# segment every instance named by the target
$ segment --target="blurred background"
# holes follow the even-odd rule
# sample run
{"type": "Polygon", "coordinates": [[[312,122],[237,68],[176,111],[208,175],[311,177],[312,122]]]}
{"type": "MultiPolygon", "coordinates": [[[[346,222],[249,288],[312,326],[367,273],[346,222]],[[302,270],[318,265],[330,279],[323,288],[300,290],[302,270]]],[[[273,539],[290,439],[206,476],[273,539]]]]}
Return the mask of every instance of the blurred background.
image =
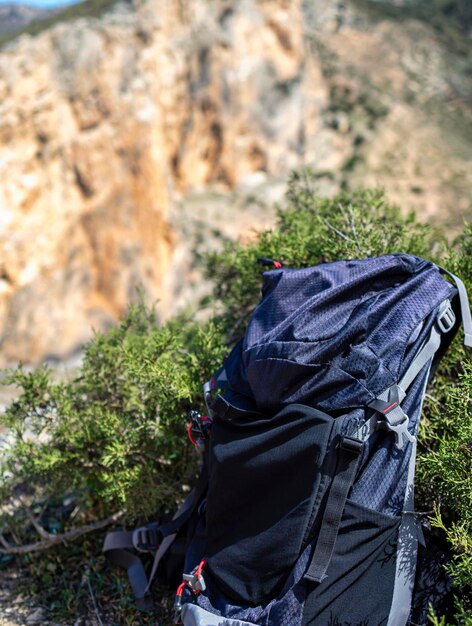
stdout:
{"type": "Polygon", "coordinates": [[[157,305],[161,320],[195,305],[208,291],[198,266],[199,255],[234,237],[252,238],[255,229],[271,227],[277,202],[282,204],[287,176],[292,169],[311,164],[315,171],[321,196],[360,186],[381,186],[404,211],[416,210],[424,220],[445,225],[452,237],[462,222],[472,218],[472,1],[464,0],[88,0],[65,6],[51,0],[12,3],[0,1],[0,365],[74,362],[94,329],[105,329],[116,321],[140,290],[157,305]]]}

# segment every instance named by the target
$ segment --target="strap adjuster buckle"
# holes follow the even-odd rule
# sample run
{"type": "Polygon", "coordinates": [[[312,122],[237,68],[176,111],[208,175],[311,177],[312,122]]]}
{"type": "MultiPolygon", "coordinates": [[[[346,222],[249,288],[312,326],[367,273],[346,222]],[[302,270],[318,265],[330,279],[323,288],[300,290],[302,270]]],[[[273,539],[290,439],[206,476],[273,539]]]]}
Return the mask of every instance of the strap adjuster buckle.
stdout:
{"type": "Polygon", "coordinates": [[[346,450],[353,453],[358,454],[362,453],[363,447],[363,442],[359,439],[347,436],[343,436],[341,440],[341,447],[346,450]]]}
{"type": "Polygon", "coordinates": [[[139,527],[132,532],[131,542],[132,542],[134,548],[139,552],[153,552],[157,550],[158,546],[158,534],[156,530],[144,527],[139,527]]]}
{"type": "Polygon", "coordinates": [[[454,326],[456,322],[456,317],[449,301],[446,301],[445,305],[439,312],[437,318],[437,324],[440,330],[444,333],[449,332],[454,326]]]}

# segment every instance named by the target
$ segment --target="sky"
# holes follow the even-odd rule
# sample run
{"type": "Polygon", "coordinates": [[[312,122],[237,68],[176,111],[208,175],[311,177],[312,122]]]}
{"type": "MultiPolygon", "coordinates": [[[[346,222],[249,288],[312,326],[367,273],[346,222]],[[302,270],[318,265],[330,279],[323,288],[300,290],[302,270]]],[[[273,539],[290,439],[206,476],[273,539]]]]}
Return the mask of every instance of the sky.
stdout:
{"type": "Polygon", "coordinates": [[[5,4],[22,4],[37,7],[44,8],[48,8],[69,5],[81,0],[0,0],[0,5],[5,4]]]}

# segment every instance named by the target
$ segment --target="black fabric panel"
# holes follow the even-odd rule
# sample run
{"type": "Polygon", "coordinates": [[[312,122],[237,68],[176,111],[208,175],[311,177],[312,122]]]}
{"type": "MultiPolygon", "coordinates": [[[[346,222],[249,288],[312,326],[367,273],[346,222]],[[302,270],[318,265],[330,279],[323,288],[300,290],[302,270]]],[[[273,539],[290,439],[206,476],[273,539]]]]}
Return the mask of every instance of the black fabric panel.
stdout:
{"type": "Polygon", "coordinates": [[[290,405],[272,418],[226,422],[215,421],[212,433],[212,454],[210,466],[210,481],[207,504],[207,541],[205,553],[209,570],[224,592],[231,598],[244,604],[254,605],[278,593],[300,553],[321,479],[323,463],[335,420],[320,411],[300,405],[290,405]]]}
{"type": "Polygon", "coordinates": [[[319,584],[307,582],[307,595],[302,626],[383,626],[387,624],[391,603],[395,576],[397,536],[400,518],[384,515],[348,500],[345,509],[333,557],[325,580],[319,584]]]}

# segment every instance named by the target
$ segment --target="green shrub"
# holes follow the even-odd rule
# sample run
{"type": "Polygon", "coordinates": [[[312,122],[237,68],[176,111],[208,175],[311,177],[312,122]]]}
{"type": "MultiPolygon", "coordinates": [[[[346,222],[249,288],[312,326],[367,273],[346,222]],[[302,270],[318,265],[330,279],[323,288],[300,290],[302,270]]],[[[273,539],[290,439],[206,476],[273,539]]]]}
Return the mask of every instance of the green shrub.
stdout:
{"type": "Polygon", "coordinates": [[[256,243],[246,246],[227,244],[222,252],[210,255],[208,261],[208,274],[215,282],[215,298],[219,302],[223,312],[220,317],[226,330],[233,336],[242,334],[248,317],[259,297],[261,281],[261,267],[256,261],[258,257],[269,257],[286,263],[291,267],[305,267],[343,258],[363,258],[397,251],[401,251],[433,259],[442,258],[446,248],[444,239],[439,231],[419,222],[412,213],[405,217],[398,208],[389,204],[381,190],[360,190],[338,195],[333,198],[321,198],[316,195],[316,177],[310,168],[293,173],[288,183],[287,200],[288,207],[278,212],[278,224],[276,230],[261,233],[256,243]]]}
{"type": "MultiPolygon", "coordinates": [[[[342,258],[365,257],[400,251],[416,254],[441,263],[463,277],[472,293],[472,232],[470,228],[451,246],[441,232],[390,205],[380,190],[362,190],[328,199],[315,196],[316,179],[309,169],[292,174],[288,188],[286,207],[279,212],[277,229],[261,233],[252,245],[229,244],[207,258],[207,272],[214,282],[215,314],[211,322],[201,325],[182,318],[159,326],[153,313],[142,304],[132,306],[118,327],[95,337],[86,348],[84,362],[75,381],[56,383],[47,367],[30,373],[21,368],[7,374],[8,381],[23,391],[0,420],[9,431],[9,443],[0,454],[0,524],[5,539],[13,544],[36,541],[32,519],[54,533],[102,520],[122,510],[129,523],[170,512],[189,488],[196,471],[195,455],[185,441],[186,415],[189,407],[202,408],[201,385],[219,365],[233,342],[243,334],[246,321],[259,297],[262,270],[257,257],[270,257],[284,262],[291,267],[302,267],[342,258]]],[[[419,509],[436,509],[431,522],[448,538],[453,556],[448,568],[461,599],[457,621],[469,624],[472,618],[470,596],[472,553],[472,493],[469,479],[472,455],[472,361],[464,353],[459,337],[453,344],[428,395],[421,434],[421,451],[418,472],[420,487],[419,509]]],[[[134,614],[119,575],[106,570],[98,553],[99,540],[82,538],[76,546],[26,558],[36,577],[49,577],[48,601],[58,615],[72,615],[77,611],[84,578],[70,573],[72,563],[85,563],[92,580],[97,581],[99,600],[112,596],[120,609],[120,623],[132,623],[134,614]],[[66,589],[77,590],[63,602],[56,597],[66,589]]]]}
{"type": "Polygon", "coordinates": [[[172,322],[164,326],[157,325],[153,311],[141,304],[132,306],[118,327],[96,337],[87,347],[80,375],[71,383],[54,383],[49,370],[44,367],[30,373],[20,367],[8,375],[7,382],[19,386],[23,393],[6,411],[1,421],[15,436],[14,446],[0,458],[0,493],[4,502],[20,493],[23,500],[29,497],[36,500],[68,494],[83,502],[83,516],[100,517],[123,508],[131,521],[152,515],[158,510],[174,508],[184,485],[190,480],[195,469],[188,447],[182,445],[187,411],[191,404],[201,408],[201,382],[208,378],[221,361],[224,352],[217,326],[212,323],[203,328],[190,323],[172,322]]]}

